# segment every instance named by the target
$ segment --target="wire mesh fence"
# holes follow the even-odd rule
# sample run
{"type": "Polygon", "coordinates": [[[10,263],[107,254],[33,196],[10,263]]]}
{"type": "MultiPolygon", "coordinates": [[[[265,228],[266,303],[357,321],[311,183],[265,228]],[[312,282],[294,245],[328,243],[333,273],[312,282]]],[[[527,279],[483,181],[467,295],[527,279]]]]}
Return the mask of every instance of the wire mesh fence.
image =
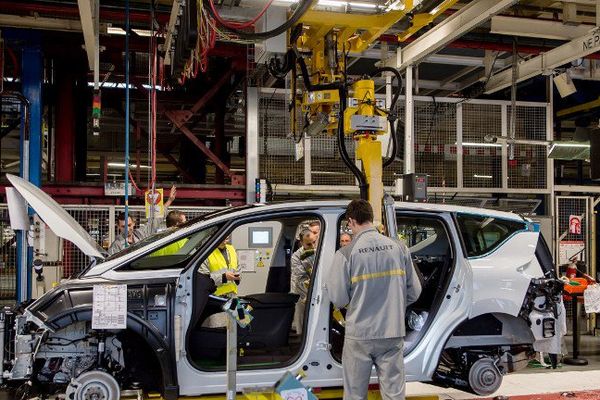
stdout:
{"type": "MultiPolygon", "coordinates": [[[[529,142],[516,144],[509,142],[510,105],[505,102],[487,100],[463,101],[459,99],[418,97],[414,100],[414,156],[415,172],[428,174],[428,185],[433,188],[447,188],[472,189],[472,193],[496,191],[501,192],[521,191],[531,189],[549,193],[546,156],[547,108],[545,103],[517,103],[515,139],[529,142]]],[[[304,185],[353,185],[356,181],[340,158],[336,136],[312,135],[310,150],[303,153],[304,159],[298,160],[296,156],[297,149],[292,137],[287,96],[284,91],[274,92],[263,91],[259,102],[261,121],[259,144],[261,148],[260,161],[260,176],[275,184],[304,185]]],[[[391,186],[404,173],[404,139],[403,124],[397,133],[399,141],[398,158],[384,170],[383,178],[385,186],[391,186]]],[[[398,101],[395,111],[401,121],[405,119],[404,101],[398,101]]],[[[354,158],[354,140],[346,137],[346,148],[354,158]]]]}
{"type": "MultiPolygon", "coordinates": [[[[117,224],[116,220],[120,212],[125,211],[123,206],[86,206],[68,205],[64,207],[69,214],[89,233],[92,238],[104,248],[108,248],[117,233],[117,224]]],[[[14,303],[16,299],[16,279],[17,255],[16,236],[10,225],[7,206],[0,203],[0,303],[14,303]]],[[[59,268],[59,278],[66,278],[78,273],[89,263],[88,257],[69,241],[58,239],[57,254],[48,248],[44,251],[45,260],[47,265],[59,268]]],[[[171,207],[185,213],[188,220],[201,216],[219,209],[218,207],[171,207]]],[[[147,224],[144,207],[138,206],[131,206],[128,213],[136,220],[136,224],[147,224]]]]}
{"type": "Polygon", "coordinates": [[[447,102],[431,101],[415,101],[414,109],[415,117],[415,157],[415,172],[428,174],[428,185],[435,187],[457,187],[457,156],[455,151],[457,139],[456,104],[447,102]]]}
{"type": "Polygon", "coordinates": [[[502,136],[502,106],[497,104],[463,103],[462,108],[462,123],[463,186],[469,188],[502,188],[502,144],[486,142],[486,137],[502,136]]]}
{"type": "Polygon", "coordinates": [[[7,206],[0,206],[0,293],[0,304],[13,302],[16,298],[16,280],[17,254],[16,237],[15,232],[11,229],[9,219],[7,206]]]}

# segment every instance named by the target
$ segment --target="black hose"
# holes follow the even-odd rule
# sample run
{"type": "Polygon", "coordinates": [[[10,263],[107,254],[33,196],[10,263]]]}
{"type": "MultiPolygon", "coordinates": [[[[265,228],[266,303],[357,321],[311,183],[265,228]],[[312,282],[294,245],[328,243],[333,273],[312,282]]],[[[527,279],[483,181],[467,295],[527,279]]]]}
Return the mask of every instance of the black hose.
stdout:
{"type": "MultiPolygon", "coordinates": [[[[249,40],[265,40],[279,35],[285,32],[297,23],[300,18],[309,10],[314,0],[302,0],[290,18],[283,24],[269,31],[261,32],[250,32],[228,27],[223,28],[233,33],[242,39],[249,40]]],[[[204,0],[204,5],[211,16],[216,19],[212,9],[211,8],[209,2],[211,0],[204,0]]]]}
{"type": "Polygon", "coordinates": [[[368,200],[368,184],[365,176],[359,168],[354,164],[350,158],[345,145],[344,120],[344,112],[346,108],[346,89],[343,84],[337,89],[339,90],[340,104],[340,114],[338,120],[338,148],[342,159],[345,164],[351,171],[353,175],[357,178],[359,185],[361,199],[368,200]]]}
{"type": "Polygon", "coordinates": [[[388,159],[383,162],[383,168],[391,165],[397,156],[399,146],[398,143],[396,124],[397,116],[395,110],[396,104],[401,94],[403,83],[401,75],[397,69],[390,67],[380,67],[373,72],[370,76],[374,76],[383,72],[392,72],[395,76],[398,82],[398,85],[391,103],[388,114],[388,120],[390,124],[390,134],[392,138],[392,153],[388,159]]]}

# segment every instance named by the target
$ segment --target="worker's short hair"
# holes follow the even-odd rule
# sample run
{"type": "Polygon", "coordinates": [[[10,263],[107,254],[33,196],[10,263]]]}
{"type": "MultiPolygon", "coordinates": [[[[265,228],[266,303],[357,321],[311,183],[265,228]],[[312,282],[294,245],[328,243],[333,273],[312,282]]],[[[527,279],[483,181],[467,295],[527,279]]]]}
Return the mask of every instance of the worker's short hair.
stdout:
{"type": "MultiPolygon", "coordinates": [[[[125,221],[125,212],[120,212],[117,216],[117,221],[125,221]]],[[[130,219],[134,220],[133,216],[130,214],[128,214],[128,218],[132,218],[130,219]]]]}
{"type": "Polygon", "coordinates": [[[184,213],[180,211],[176,210],[170,210],[166,217],[166,224],[167,228],[173,227],[178,225],[182,216],[184,215],[184,213]]]}
{"type": "Polygon", "coordinates": [[[320,222],[316,220],[309,222],[308,225],[310,227],[319,226],[320,228],[320,222]]]}
{"type": "Polygon", "coordinates": [[[346,218],[352,218],[360,225],[364,224],[368,222],[373,222],[374,216],[372,206],[365,200],[360,199],[356,199],[351,201],[346,210],[346,218]]]}
{"type": "Polygon", "coordinates": [[[300,242],[302,242],[304,238],[307,234],[311,234],[312,232],[310,229],[310,225],[306,224],[304,224],[300,226],[298,234],[298,237],[297,237],[300,242]]]}

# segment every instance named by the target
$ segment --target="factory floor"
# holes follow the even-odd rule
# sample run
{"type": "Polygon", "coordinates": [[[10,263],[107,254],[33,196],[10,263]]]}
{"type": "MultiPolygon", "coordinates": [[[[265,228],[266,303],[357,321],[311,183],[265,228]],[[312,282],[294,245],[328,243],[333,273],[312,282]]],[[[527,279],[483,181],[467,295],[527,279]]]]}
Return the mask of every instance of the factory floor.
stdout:
{"type": "MultiPolygon", "coordinates": [[[[504,377],[500,390],[489,400],[555,400],[567,398],[579,400],[585,400],[600,399],[600,337],[585,335],[581,337],[580,356],[588,360],[589,364],[585,366],[576,366],[560,365],[557,371],[543,368],[526,368],[516,373],[510,374],[504,377]]],[[[422,383],[411,382],[407,384],[407,396],[439,395],[440,400],[460,400],[485,399],[465,392],[449,388],[442,388],[422,383]]],[[[7,393],[0,390],[0,400],[15,400],[7,393]]],[[[566,346],[570,351],[572,342],[571,336],[565,338],[566,346]]]]}

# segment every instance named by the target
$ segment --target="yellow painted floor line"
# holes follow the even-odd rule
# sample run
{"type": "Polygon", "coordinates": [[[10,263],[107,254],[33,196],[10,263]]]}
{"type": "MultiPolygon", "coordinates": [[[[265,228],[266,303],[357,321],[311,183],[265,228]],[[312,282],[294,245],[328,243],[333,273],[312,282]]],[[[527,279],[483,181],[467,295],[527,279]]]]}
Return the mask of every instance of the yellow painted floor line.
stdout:
{"type": "MultiPolygon", "coordinates": [[[[237,395],[237,400],[281,400],[280,396],[273,394],[255,393],[250,393],[246,394],[241,394],[237,395]]],[[[319,399],[341,399],[343,392],[341,389],[325,389],[315,394],[319,399]]],[[[179,400],[223,400],[226,396],[224,395],[206,395],[200,396],[180,397],[179,400]]],[[[439,400],[439,396],[435,395],[422,395],[418,396],[407,396],[405,400],[439,400]]],[[[144,400],[163,400],[160,394],[154,393],[144,395],[144,400]]],[[[369,391],[367,399],[370,400],[381,400],[381,397],[378,391],[369,391]]],[[[121,400],[135,400],[137,396],[123,396],[121,400]]]]}

